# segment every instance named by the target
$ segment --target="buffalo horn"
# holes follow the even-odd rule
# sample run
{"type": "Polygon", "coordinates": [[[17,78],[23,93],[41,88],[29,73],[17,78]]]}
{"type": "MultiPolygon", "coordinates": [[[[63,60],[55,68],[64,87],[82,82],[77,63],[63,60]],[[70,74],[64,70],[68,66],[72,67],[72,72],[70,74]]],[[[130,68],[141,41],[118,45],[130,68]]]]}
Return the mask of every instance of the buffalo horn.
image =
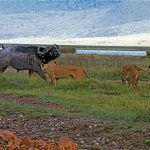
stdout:
{"type": "Polygon", "coordinates": [[[46,48],[48,47],[44,48],[38,47],[37,52],[39,55],[43,55],[49,51],[50,49],[51,48],[46,48]]]}
{"type": "Polygon", "coordinates": [[[40,49],[40,47],[38,47],[37,52],[39,55],[43,55],[43,53],[40,49]]]}

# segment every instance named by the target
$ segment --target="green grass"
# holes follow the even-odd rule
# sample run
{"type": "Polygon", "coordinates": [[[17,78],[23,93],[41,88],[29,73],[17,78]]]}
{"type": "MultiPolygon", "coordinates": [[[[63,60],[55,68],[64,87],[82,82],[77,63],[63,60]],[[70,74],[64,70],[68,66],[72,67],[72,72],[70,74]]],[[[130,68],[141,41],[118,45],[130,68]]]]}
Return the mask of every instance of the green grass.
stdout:
{"type": "Polygon", "coordinates": [[[24,116],[30,118],[30,119],[35,118],[33,119],[38,118],[46,118],[50,116],[56,116],[56,117],[58,116],[63,117],[65,115],[69,117],[71,114],[68,112],[57,110],[57,113],[54,108],[50,109],[49,109],[42,107],[38,107],[27,105],[24,104],[24,105],[8,102],[6,100],[2,100],[1,98],[0,103],[1,107],[2,107],[0,111],[0,114],[4,116],[10,115],[10,114],[14,112],[23,113],[24,116]],[[53,115],[54,114],[56,115],[53,115]]]}
{"type": "MultiPolygon", "coordinates": [[[[108,120],[114,120],[140,122],[138,121],[150,122],[150,84],[145,82],[139,83],[140,90],[136,91],[121,84],[121,74],[122,66],[129,63],[136,64],[142,68],[146,69],[149,64],[149,57],[130,57],[108,56],[84,55],[73,55],[67,54],[57,60],[59,64],[73,64],[83,66],[85,67],[91,79],[87,79],[80,81],[76,81],[69,79],[58,80],[56,88],[46,83],[36,75],[29,78],[27,72],[15,73],[17,72],[9,67],[3,74],[0,74],[0,93],[7,93],[20,96],[33,96],[41,99],[45,102],[54,103],[59,104],[63,106],[67,106],[69,110],[67,111],[55,109],[52,110],[44,108],[39,109],[38,107],[29,106],[23,106],[19,104],[6,103],[4,99],[0,101],[1,106],[0,115],[6,114],[6,112],[17,111],[21,111],[27,114],[32,114],[33,117],[40,116],[48,116],[48,114],[52,114],[57,116],[72,117],[83,117],[96,118],[108,120]]],[[[145,73],[141,73],[140,78],[141,80],[148,81],[150,80],[150,75],[145,73]]]]}
{"type": "Polygon", "coordinates": [[[9,116],[13,113],[21,114],[25,117],[29,119],[45,119],[51,117],[60,117],[83,118],[93,118],[102,120],[102,122],[105,122],[105,125],[91,132],[96,132],[100,133],[108,130],[110,133],[112,128],[116,132],[112,132],[110,136],[112,141],[118,140],[118,137],[123,137],[128,140],[129,133],[134,133],[138,132],[146,133],[146,136],[141,140],[134,143],[135,147],[143,148],[147,148],[150,143],[148,136],[148,132],[150,131],[150,126],[149,128],[150,120],[150,75],[143,72],[141,72],[139,85],[139,90],[137,91],[121,84],[121,73],[122,67],[126,64],[135,64],[146,70],[149,65],[150,57],[129,57],[107,56],[85,55],[74,55],[66,54],[58,59],[57,60],[58,64],[71,65],[76,65],[83,66],[86,70],[90,78],[80,81],[76,81],[72,79],[62,79],[57,81],[57,86],[53,87],[44,81],[36,75],[29,77],[28,72],[24,71],[17,73],[13,68],[9,68],[2,74],[0,74],[0,94],[11,94],[17,97],[34,97],[36,100],[41,101],[45,104],[53,104],[57,107],[47,107],[44,105],[22,104],[8,99],[4,97],[0,98],[0,116],[9,116]]]}
{"type": "MultiPolygon", "coordinates": [[[[74,117],[81,117],[96,118],[106,120],[111,120],[130,121],[137,122],[141,121],[148,122],[150,121],[150,95],[149,91],[150,87],[150,84],[145,82],[139,84],[140,90],[136,91],[121,84],[120,75],[120,67],[120,57],[113,58],[114,67],[109,68],[107,65],[109,65],[108,57],[101,58],[107,62],[103,62],[104,65],[98,71],[99,66],[91,67],[92,61],[90,60],[89,66],[87,69],[91,77],[93,77],[93,73],[92,70],[94,70],[95,74],[94,78],[89,79],[80,81],[76,81],[69,79],[58,80],[56,87],[49,85],[37,76],[35,74],[33,77],[29,78],[26,72],[17,73],[13,70],[9,68],[5,73],[0,75],[0,93],[7,93],[20,96],[33,96],[41,99],[45,102],[53,103],[61,105],[68,108],[68,110],[54,109],[50,109],[41,107],[26,105],[28,106],[24,106],[20,104],[14,104],[10,102],[5,101],[4,99],[0,101],[1,107],[0,115],[5,115],[9,112],[14,111],[20,111],[27,115],[34,117],[40,116],[45,117],[52,114],[55,116],[74,117]]],[[[92,59],[96,60],[98,58],[92,55],[92,59]]],[[[67,63],[68,62],[63,62],[62,58],[60,58],[59,62],[67,63]]],[[[145,65],[141,60],[141,66],[145,65]]],[[[70,57],[74,58],[74,55],[70,56],[68,60],[70,59],[70,57]]],[[[78,56],[80,61],[82,56],[78,56]]],[[[144,59],[144,61],[147,62],[147,58],[144,59]]],[[[127,58],[131,61],[132,58],[127,58]]],[[[136,57],[138,63],[140,62],[136,57]]],[[[144,76],[140,77],[144,79],[144,76]]],[[[127,60],[126,56],[124,59],[127,60]]],[[[111,57],[110,61],[113,59],[111,57]]],[[[82,59],[86,59],[85,57],[82,59]]]]}

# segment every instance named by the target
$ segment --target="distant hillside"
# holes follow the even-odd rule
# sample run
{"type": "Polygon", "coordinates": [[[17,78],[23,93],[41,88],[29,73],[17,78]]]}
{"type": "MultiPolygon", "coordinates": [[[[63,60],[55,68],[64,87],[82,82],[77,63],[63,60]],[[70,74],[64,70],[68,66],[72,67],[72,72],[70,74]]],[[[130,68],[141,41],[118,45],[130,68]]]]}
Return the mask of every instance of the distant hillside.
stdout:
{"type": "Polygon", "coordinates": [[[150,33],[150,1],[130,0],[114,0],[110,1],[106,0],[8,0],[0,0],[0,39],[16,38],[21,37],[45,37],[58,38],[83,37],[91,37],[114,36],[131,34],[146,33],[150,33]]]}
{"type": "Polygon", "coordinates": [[[0,12],[3,13],[18,13],[32,11],[43,11],[56,10],[60,10],[64,11],[69,10],[79,10],[95,8],[100,8],[104,6],[104,5],[108,5],[121,2],[119,1],[121,0],[0,0],[0,12]]]}

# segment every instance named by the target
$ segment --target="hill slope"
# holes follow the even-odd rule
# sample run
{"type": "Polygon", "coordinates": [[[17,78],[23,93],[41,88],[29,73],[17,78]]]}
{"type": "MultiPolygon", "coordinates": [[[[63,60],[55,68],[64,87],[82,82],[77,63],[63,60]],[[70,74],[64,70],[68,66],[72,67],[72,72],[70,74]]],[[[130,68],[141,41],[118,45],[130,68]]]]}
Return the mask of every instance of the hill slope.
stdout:
{"type": "Polygon", "coordinates": [[[6,39],[24,37],[46,37],[56,38],[85,37],[91,37],[114,36],[131,34],[148,33],[150,30],[150,8],[150,1],[141,1],[137,0],[133,1],[126,1],[114,0],[110,1],[102,0],[86,0],[88,1],[80,0],[74,0],[76,1],[66,0],[62,1],[62,0],[55,1],[49,0],[40,0],[36,1],[26,0],[28,1],[20,0],[12,0],[8,1],[4,0],[0,0],[1,3],[0,8],[0,31],[1,29],[0,39],[6,39]]]}

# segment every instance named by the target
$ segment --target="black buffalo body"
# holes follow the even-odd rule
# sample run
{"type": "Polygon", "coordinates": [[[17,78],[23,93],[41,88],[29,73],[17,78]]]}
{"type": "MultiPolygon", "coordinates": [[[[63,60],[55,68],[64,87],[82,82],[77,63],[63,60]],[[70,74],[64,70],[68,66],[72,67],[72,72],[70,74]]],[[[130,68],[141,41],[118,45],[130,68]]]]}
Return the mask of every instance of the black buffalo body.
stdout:
{"type": "Polygon", "coordinates": [[[31,72],[36,72],[39,76],[45,80],[46,80],[46,77],[44,73],[41,68],[41,64],[45,64],[52,60],[56,59],[60,55],[58,51],[58,46],[54,44],[55,45],[50,45],[46,47],[28,46],[13,46],[7,47],[0,51],[0,72],[4,72],[9,65],[19,71],[22,70],[28,70],[31,72]]]}

